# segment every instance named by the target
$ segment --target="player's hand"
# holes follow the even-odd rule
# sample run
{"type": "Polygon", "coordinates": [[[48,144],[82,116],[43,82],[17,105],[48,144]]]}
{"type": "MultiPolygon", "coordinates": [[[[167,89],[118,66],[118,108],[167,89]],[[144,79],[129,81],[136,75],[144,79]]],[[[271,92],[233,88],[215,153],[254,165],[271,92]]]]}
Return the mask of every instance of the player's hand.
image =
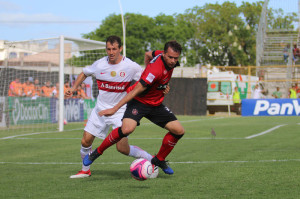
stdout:
{"type": "Polygon", "coordinates": [[[114,114],[117,110],[113,109],[115,108],[111,108],[109,109],[103,110],[97,113],[101,116],[110,116],[114,114]]]}
{"type": "Polygon", "coordinates": [[[65,98],[69,98],[72,97],[74,90],[73,88],[67,88],[66,92],[65,93],[65,98]]]}
{"type": "Polygon", "coordinates": [[[167,85],[163,92],[165,95],[169,93],[170,89],[170,87],[168,83],[167,85]]]}

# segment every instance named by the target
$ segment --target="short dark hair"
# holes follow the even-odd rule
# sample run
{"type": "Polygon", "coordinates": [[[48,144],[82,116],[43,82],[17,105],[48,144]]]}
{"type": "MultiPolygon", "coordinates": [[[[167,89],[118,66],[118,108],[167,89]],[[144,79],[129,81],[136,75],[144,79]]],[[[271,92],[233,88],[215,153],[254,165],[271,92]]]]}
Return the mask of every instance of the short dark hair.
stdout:
{"type": "Polygon", "coordinates": [[[172,50],[176,52],[181,53],[182,49],[181,45],[175,40],[174,40],[167,42],[164,47],[164,52],[166,53],[168,49],[168,48],[172,48],[172,50]]]}
{"type": "Polygon", "coordinates": [[[109,36],[106,41],[106,45],[108,42],[112,44],[116,42],[118,43],[119,48],[122,46],[121,39],[120,37],[114,35],[110,36],[109,36]]]}

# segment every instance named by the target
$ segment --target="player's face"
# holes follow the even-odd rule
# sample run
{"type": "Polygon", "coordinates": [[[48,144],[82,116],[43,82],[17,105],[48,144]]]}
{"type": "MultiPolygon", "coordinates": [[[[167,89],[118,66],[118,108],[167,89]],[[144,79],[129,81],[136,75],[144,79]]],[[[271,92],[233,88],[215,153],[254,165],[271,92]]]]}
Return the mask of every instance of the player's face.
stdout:
{"type": "Polygon", "coordinates": [[[106,44],[106,51],[109,58],[109,63],[112,64],[116,64],[120,62],[122,58],[122,56],[120,54],[122,50],[122,47],[119,47],[118,43],[116,42],[112,43],[108,42],[106,44]]]}
{"type": "Polygon", "coordinates": [[[180,54],[179,52],[175,52],[172,48],[168,48],[167,52],[164,52],[163,55],[164,60],[168,66],[168,67],[172,68],[175,67],[176,64],[179,58],[180,54]]]}

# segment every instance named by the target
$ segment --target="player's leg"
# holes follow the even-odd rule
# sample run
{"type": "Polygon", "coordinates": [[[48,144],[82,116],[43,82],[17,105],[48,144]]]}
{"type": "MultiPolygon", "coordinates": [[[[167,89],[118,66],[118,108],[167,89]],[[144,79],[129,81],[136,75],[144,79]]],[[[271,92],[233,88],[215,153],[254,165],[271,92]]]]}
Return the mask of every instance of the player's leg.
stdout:
{"type": "MultiPolygon", "coordinates": [[[[92,150],[92,144],[95,138],[95,136],[91,134],[86,131],[84,131],[83,136],[81,142],[81,147],[80,151],[81,159],[83,160],[85,156],[91,152],[92,150]]],[[[82,169],[76,174],[69,177],[71,178],[83,178],[91,176],[90,166],[86,166],[82,164],[82,169]]]]}
{"type": "Polygon", "coordinates": [[[123,154],[129,156],[133,157],[137,159],[138,158],[144,158],[150,161],[152,161],[151,160],[153,156],[144,150],[138,147],[133,145],[129,145],[128,139],[129,138],[125,137],[118,142],[117,142],[116,146],[118,151],[123,154]]]}
{"type": "Polygon", "coordinates": [[[172,121],[166,124],[165,129],[167,129],[169,131],[165,136],[163,139],[161,148],[157,155],[158,159],[165,159],[168,155],[173,149],[177,143],[180,138],[184,135],[184,129],[178,120],[174,120],[176,121],[172,121]]]}
{"type": "Polygon", "coordinates": [[[176,117],[168,108],[163,105],[159,106],[152,110],[152,112],[146,116],[151,121],[159,126],[168,130],[169,132],[164,136],[161,147],[159,151],[155,157],[151,160],[152,164],[159,166],[166,174],[172,174],[174,173],[172,169],[167,165],[165,159],[168,155],[171,152],[178,141],[184,134],[184,129],[176,117]]]}
{"type": "Polygon", "coordinates": [[[128,136],[129,134],[133,132],[136,126],[136,122],[130,119],[126,119],[128,118],[124,119],[123,118],[122,127],[115,128],[104,140],[98,148],[96,149],[90,154],[85,157],[83,161],[83,164],[87,166],[93,163],[93,161],[103,154],[104,151],[111,146],[115,144],[123,138],[128,136]]]}
{"type": "Polygon", "coordinates": [[[122,122],[122,126],[114,129],[113,130],[104,140],[99,147],[95,150],[88,156],[84,157],[83,163],[84,165],[88,165],[92,164],[94,160],[98,158],[101,154],[102,155],[105,150],[125,137],[132,133],[139,124],[140,119],[144,116],[143,112],[142,107],[139,106],[143,105],[141,103],[136,101],[137,100],[131,100],[127,105],[126,110],[124,114],[122,122]]]}
{"type": "MultiPolygon", "coordinates": [[[[91,153],[92,149],[92,144],[96,136],[97,138],[103,139],[105,138],[108,132],[110,126],[108,124],[107,126],[106,118],[104,117],[100,117],[97,113],[96,109],[94,108],[91,113],[88,121],[84,129],[84,133],[81,142],[81,148],[80,152],[82,160],[84,160],[84,157],[90,153],[91,153]]],[[[82,165],[82,170],[78,173],[87,173],[91,176],[90,168],[91,167],[83,164],[82,165]],[[87,171],[85,172],[80,172],[82,171],[87,171]]],[[[71,176],[71,178],[77,178],[83,175],[78,175],[80,176],[71,176]]]]}

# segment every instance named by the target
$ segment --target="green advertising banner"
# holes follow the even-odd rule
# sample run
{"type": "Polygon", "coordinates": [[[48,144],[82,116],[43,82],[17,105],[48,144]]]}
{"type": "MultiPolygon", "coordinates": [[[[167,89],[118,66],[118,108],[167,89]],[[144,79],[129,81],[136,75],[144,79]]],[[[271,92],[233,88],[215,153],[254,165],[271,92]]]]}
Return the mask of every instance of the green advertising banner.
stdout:
{"type": "Polygon", "coordinates": [[[84,99],[84,120],[87,120],[96,104],[96,100],[88,99],[84,99]]]}
{"type": "Polygon", "coordinates": [[[45,123],[49,123],[51,122],[50,111],[50,98],[38,98],[34,100],[30,98],[22,97],[9,97],[8,99],[10,120],[10,124],[14,125],[23,124],[45,123]]]}

